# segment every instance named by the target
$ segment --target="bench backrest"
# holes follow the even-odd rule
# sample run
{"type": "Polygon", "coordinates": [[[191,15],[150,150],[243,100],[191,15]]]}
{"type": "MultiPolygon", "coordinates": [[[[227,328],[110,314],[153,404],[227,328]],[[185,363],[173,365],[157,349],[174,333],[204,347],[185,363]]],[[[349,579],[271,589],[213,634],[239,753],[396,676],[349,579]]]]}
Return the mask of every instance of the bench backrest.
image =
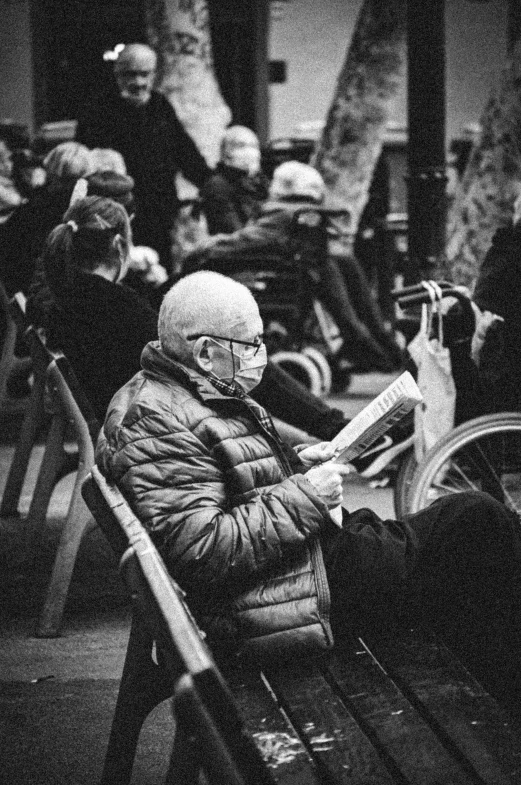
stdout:
{"type": "Polygon", "coordinates": [[[274,783],[269,771],[265,766],[253,741],[247,734],[232,695],[185,601],[184,593],[167,571],[163,561],[148,534],[116,486],[107,482],[96,466],[83,484],[83,496],[91,512],[120,560],[120,567],[140,617],[157,643],[173,681],[178,685],[173,691],[177,708],[187,714],[182,719],[190,725],[190,732],[195,733],[201,744],[201,753],[206,759],[201,765],[227,772],[225,782],[243,784],[274,783]]]}
{"type": "Polygon", "coordinates": [[[9,304],[9,313],[16,324],[19,332],[23,335],[29,349],[35,375],[46,377],[48,387],[58,399],[66,414],[74,423],[76,431],[84,432],[86,426],[93,445],[95,444],[100,428],[100,424],[88,399],[75,374],[68,360],[62,352],[49,349],[46,343],[44,333],[28,321],[25,310],[25,296],[21,293],[17,293],[11,300],[9,304]]]}

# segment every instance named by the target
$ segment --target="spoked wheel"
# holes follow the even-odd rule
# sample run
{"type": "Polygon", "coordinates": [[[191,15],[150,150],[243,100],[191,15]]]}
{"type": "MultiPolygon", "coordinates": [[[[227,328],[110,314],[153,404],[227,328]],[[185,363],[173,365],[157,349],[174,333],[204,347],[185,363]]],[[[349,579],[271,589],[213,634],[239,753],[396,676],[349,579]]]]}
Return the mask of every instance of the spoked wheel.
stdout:
{"type": "Polygon", "coordinates": [[[416,512],[444,496],[471,490],[485,491],[521,515],[521,413],[500,413],[476,418],[461,425],[431,449],[417,467],[407,498],[408,512],[416,512]]]}

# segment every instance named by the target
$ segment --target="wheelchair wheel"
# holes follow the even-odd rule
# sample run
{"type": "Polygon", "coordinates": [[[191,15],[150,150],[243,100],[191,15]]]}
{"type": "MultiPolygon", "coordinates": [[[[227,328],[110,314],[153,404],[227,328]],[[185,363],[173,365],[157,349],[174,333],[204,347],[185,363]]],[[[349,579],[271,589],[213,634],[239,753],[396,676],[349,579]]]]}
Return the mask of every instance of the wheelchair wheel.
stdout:
{"type": "Polygon", "coordinates": [[[479,417],[462,424],[431,449],[417,467],[408,496],[407,504],[409,512],[416,512],[444,496],[469,490],[485,491],[521,515],[521,413],[500,413],[479,417]]]}
{"type": "Polygon", "coordinates": [[[322,381],[321,388],[321,396],[327,396],[331,392],[332,382],[332,377],[331,368],[327,359],[322,352],[315,347],[311,346],[307,346],[303,348],[302,353],[314,362],[319,372],[322,381]]]}
{"type": "Polygon", "coordinates": [[[323,383],[320,373],[316,364],[309,357],[302,353],[294,351],[282,351],[273,353],[269,359],[278,364],[288,373],[301,383],[314,395],[320,396],[323,383]]]}
{"type": "Polygon", "coordinates": [[[397,474],[393,491],[393,499],[396,519],[400,519],[409,512],[409,496],[414,476],[418,465],[416,459],[414,447],[405,451],[400,457],[399,469],[397,474]]]}

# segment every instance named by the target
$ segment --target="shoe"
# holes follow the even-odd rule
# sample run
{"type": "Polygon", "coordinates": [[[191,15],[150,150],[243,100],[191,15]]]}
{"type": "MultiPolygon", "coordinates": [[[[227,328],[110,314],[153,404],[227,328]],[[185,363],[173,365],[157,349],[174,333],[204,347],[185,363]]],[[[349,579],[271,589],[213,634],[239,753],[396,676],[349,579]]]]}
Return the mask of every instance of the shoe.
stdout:
{"type": "Polygon", "coordinates": [[[398,423],[369,447],[366,451],[352,461],[351,462],[359,474],[365,478],[371,478],[378,474],[397,456],[413,445],[414,441],[414,433],[412,425],[408,427],[399,427],[402,423],[398,423]]]}

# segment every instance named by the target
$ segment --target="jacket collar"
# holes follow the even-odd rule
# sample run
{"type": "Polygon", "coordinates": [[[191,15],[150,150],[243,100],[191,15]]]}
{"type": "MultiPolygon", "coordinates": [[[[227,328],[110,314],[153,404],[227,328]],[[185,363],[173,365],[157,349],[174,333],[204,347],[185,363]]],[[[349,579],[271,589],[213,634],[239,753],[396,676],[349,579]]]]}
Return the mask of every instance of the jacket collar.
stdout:
{"type": "Polygon", "coordinates": [[[231,399],[215,388],[207,377],[165,355],[160,346],[159,341],[152,341],[145,346],[141,355],[141,364],[145,374],[160,378],[166,378],[170,380],[175,380],[199,395],[204,400],[222,399],[229,400],[231,399]]]}

